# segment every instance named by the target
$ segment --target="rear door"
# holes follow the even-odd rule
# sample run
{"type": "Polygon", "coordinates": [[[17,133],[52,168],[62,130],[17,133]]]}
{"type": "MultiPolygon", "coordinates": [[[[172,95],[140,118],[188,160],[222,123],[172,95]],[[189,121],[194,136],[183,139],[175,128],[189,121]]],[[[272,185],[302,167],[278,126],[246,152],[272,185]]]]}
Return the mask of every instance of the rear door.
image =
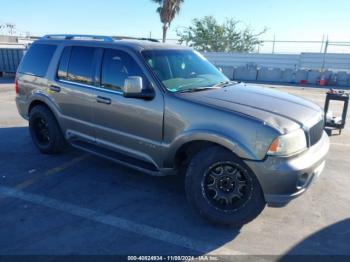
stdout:
{"type": "Polygon", "coordinates": [[[51,82],[50,92],[54,101],[58,106],[62,116],[63,127],[69,138],[77,138],[93,142],[95,141],[94,132],[92,125],[92,121],[93,117],[92,112],[92,104],[95,100],[94,92],[91,90],[94,86],[94,77],[96,62],[96,48],[87,46],[66,46],[62,52],[59,63],[58,69],[56,70],[51,82]]]}
{"type": "Polygon", "coordinates": [[[93,112],[97,143],[103,146],[129,155],[142,160],[153,162],[159,162],[161,146],[163,137],[163,115],[164,107],[163,94],[151,84],[151,81],[142,65],[134,55],[123,50],[111,49],[104,49],[101,53],[101,66],[98,75],[99,88],[96,92],[93,112]],[[154,99],[148,100],[137,98],[124,98],[121,88],[124,84],[125,79],[130,76],[141,76],[143,79],[143,84],[145,88],[154,89],[155,95],[154,99]]]}

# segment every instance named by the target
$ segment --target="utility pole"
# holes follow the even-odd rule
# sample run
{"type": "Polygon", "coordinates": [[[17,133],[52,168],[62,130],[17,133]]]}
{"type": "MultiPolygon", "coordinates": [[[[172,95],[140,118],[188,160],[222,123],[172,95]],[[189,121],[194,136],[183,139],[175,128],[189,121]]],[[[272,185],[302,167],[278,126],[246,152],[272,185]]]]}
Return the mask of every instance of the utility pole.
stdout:
{"type": "Polygon", "coordinates": [[[327,38],[325,46],[324,53],[327,54],[328,53],[329,41],[328,36],[327,34],[327,38]]]}
{"type": "Polygon", "coordinates": [[[327,39],[326,41],[323,55],[322,68],[321,67],[322,72],[324,71],[326,62],[326,56],[328,51],[329,43],[329,39],[327,34],[327,39]]]}
{"type": "Polygon", "coordinates": [[[320,53],[324,52],[323,51],[325,39],[325,35],[323,34],[321,46],[320,53]]]}
{"type": "Polygon", "coordinates": [[[275,52],[275,46],[276,40],[275,35],[274,33],[273,45],[272,50],[272,54],[276,53],[275,52]]]}

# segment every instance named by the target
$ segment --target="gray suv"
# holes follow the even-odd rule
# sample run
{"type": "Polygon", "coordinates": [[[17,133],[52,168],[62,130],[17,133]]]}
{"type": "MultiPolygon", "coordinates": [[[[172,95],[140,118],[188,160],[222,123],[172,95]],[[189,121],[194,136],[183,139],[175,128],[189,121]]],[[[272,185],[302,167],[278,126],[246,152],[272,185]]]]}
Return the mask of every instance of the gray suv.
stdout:
{"type": "Polygon", "coordinates": [[[323,171],[330,141],[324,130],[324,114],[320,107],[300,98],[266,88],[231,81],[199,53],[189,48],[158,43],[150,39],[118,39],[100,36],[70,35],[49,35],[33,43],[21,63],[16,76],[17,107],[21,116],[28,120],[31,136],[37,148],[44,154],[62,153],[67,144],[149,174],[157,176],[186,174],[185,185],[188,201],[203,217],[221,225],[240,226],[257,217],[267,204],[274,206],[283,206],[306,191],[314,179],[323,171]]]}

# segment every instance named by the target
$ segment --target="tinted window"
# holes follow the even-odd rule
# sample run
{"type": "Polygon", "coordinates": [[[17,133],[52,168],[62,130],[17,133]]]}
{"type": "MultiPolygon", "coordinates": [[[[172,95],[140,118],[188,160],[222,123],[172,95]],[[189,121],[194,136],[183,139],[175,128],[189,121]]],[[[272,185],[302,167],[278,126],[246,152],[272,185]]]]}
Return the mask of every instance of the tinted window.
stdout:
{"type": "Polygon", "coordinates": [[[66,47],[63,51],[61,55],[59,67],[57,75],[58,75],[58,78],[63,79],[67,79],[68,75],[68,68],[71,51],[71,47],[66,47]]]}
{"type": "Polygon", "coordinates": [[[150,51],[143,51],[142,53],[145,59],[159,79],[160,79],[168,90],[172,92],[175,92],[187,90],[200,89],[204,87],[211,87],[219,83],[229,81],[229,79],[224,75],[214,66],[198,52],[183,50],[154,50],[150,51]]]}
{"type": "Polygon", "coordinates": [[[116,50],[108,49],[104,53],[101,74],[101,86],[104,88],[117,91],[120,91],[122,86],[124,85],[125,79],[131,76],[142,76],[145,82],[145,78],[143,74],[141,69],[136,62],[131,56],[124,52],[116,50]]]}
{"type": "Polygon", "coordinates": [[[68,68],[68,80],[85,84],[91,85],[93,82],[93,63],[95,48],[89,47],[72,47],[71,54],[69,61],[68,68]]]}
{"type": "Polygon", "coordinates": [[[35,76],[44,77],[46,74],[49,65],[55,51],[57,47],[55,45],[35,44],[31,46],[24,58],[18,71],[21,73],[35,75],[35,76]]]}

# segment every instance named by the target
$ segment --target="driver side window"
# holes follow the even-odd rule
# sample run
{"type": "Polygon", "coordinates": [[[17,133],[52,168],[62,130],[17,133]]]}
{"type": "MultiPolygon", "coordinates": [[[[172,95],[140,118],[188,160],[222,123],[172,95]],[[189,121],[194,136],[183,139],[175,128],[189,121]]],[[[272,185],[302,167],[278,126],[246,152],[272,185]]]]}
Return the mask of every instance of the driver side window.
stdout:
{"type": "Polygon", "coordinates": [[[102,88],[114,91],[121,91],[126,79],[131,76],[138,76],[142,77],[145,85],[146,78],[143,73],[141,69],[134,59],[128,54],[122,51],[110,49],[106,49],[104,52],[101,70],[101,88],[102,88]]]}

